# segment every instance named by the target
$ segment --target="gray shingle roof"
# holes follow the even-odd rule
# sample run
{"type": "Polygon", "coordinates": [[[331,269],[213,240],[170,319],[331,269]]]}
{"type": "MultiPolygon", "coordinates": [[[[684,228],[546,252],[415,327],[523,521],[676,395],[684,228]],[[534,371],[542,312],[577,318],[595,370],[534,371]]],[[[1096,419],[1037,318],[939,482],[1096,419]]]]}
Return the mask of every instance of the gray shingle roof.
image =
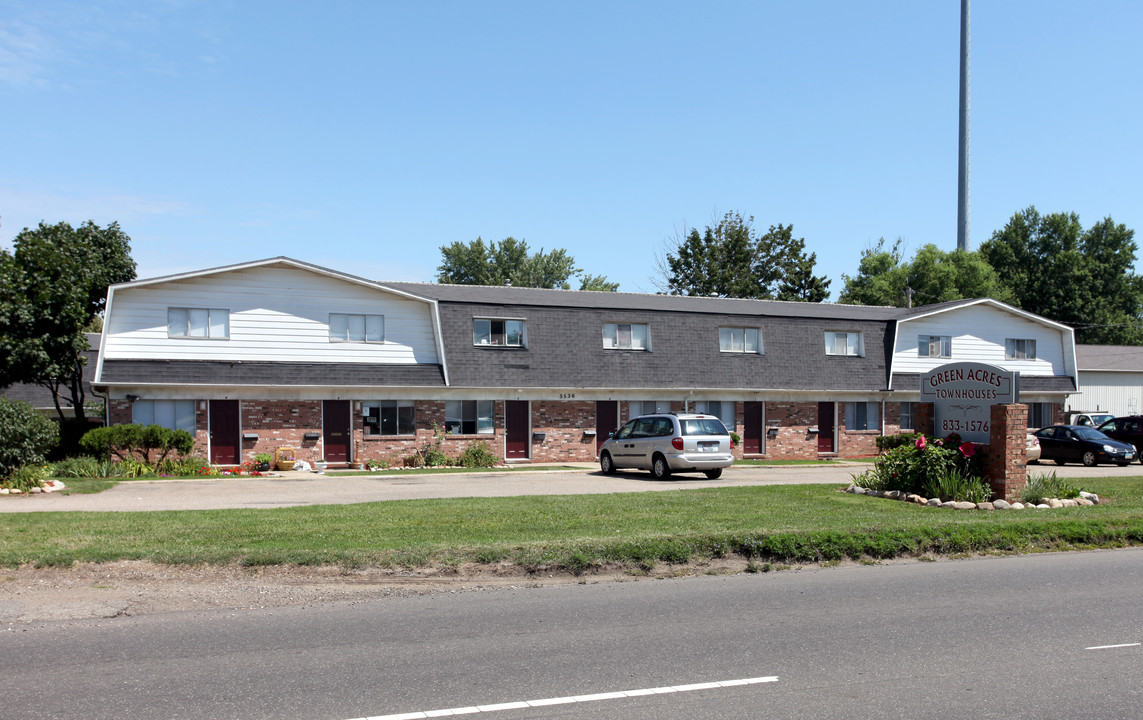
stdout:
{"type": "Polygon", "coordinates": [[[758,316],[866,320],[888,320],[898,317],[902,311],[898,308],[821,303],[660,295],[612,292],[560,290],[498,286],[484,286],[378,281],[384,286],[444,302],[506,305],[517,306],[578,308],[604,310],[611,309],[729,314],[758,316]]]}
{"type": "Polygon", "coordinates": [[[1077,345],[1076,350],[1077,365],[1079,370],[1093,370],[1143,372],[1143,346],[1077,345]]]}

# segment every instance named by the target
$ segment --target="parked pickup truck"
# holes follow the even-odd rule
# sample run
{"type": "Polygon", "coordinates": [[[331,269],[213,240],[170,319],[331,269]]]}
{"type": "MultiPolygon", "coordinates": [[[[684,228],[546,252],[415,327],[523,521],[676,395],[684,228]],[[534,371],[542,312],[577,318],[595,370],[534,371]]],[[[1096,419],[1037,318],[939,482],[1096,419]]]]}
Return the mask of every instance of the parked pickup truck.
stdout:
{"type": "Polygon", "coordinates": [[[1116,416],[1107,412],[1097,411],[1095,412],[1074,412],[1069,414],[1067,424],[1093,427],[1097,427],[1101,425],[1105,422],[1114,418],[1116,416]]]}

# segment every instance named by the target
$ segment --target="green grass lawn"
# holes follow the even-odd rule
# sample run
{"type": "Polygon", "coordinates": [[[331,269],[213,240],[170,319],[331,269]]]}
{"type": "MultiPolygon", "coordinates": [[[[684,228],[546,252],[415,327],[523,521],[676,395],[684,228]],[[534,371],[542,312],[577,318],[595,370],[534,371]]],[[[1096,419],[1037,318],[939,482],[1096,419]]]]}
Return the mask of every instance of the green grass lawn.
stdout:
{"type": "Polygon", "coordinates": [[[1103,478],[1086,481],[1083,486],[1107,499],[1101,506],[1040,511],[953,511],[842,493],[827,485],[766,486],[598,495],[441,499],[269,509],[145,512],[50,512],[0,515],[0,565],[67,565],[77,561],[150,560],[163,563],[336,564],[347,566],[450,566],[463,561],[514,562],[525,567],[581,569],[610,561],[640,567],[736,554],[767,561],[788,562],[875,558],[938,553],[1025,552],[1040,549],[1112,547],[1143,543],[1143,478],[1103,478]]]}

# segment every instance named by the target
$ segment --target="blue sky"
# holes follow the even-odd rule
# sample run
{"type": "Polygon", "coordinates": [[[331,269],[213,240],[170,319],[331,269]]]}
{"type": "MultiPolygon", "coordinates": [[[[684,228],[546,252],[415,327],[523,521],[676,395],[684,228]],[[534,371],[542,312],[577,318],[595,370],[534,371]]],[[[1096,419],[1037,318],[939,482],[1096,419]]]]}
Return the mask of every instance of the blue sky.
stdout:
{"type": "MultiPolygon", "coordinates": [[[[953,250],[956,240],[959,1],[655,2],[143,2],[0,2],[0,247],[37,222],[118,222],[129,235],[141,278],[283,255],[380,280],[433,281],[443,244],[515,236],[536,249],[566,248],[585,271],[619,281],[624,292],[655,291],[655,258],[686,228],[710,226],[727,210],[754,216],[757,228],[791,223],[838,293],[843,273],[854,274],[862,251],[880,238],[903,238],[909,255],[926,242],[953,250]]],[[[979,0],[972,7],[971,241],[974,248],[1023,207],[1078,212],[1085,227],[1107,216],[1143,232],[1143,42],[1143,2],[979,0]]]]}

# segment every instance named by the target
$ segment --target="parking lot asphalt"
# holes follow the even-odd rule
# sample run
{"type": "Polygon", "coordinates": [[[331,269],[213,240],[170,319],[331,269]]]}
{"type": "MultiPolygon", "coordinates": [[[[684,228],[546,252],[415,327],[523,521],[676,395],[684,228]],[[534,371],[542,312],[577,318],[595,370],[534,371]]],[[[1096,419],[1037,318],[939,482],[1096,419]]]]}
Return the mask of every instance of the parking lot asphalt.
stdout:
{"type": "MultiPolygon", "coordinates": [[[[675,474],[669,480],[657,481],[648,473],[628,472],[604,476],[595,464],[581,463],[569,469],[530,472],[526,470],[436,474],[340,475],[287,471],[272,476],[175,480],[167,479],[123,481],[109,490],[94,494],[63,495],[59,493],[0,497],[0,513],[52,511],[154,511],[241,508],[276,508],[307,505],[344,504],[406,499],[545,495],[598,494],[742,486],[815,483],[845,485],[871,465],[867,463],[839,461],[828,465],[800,466],[737,466],[727,469],[718,480],[709,480],[699,473],[675,474]]],[[[1029,474],[1055,472],[1061,477],[1143,476],[1143,466],[1136,463],[1124,468],[1106,465],[1090,468],[1074,465],[1058,467],[1053,464],[1029,466],[1029,474]]]]}

